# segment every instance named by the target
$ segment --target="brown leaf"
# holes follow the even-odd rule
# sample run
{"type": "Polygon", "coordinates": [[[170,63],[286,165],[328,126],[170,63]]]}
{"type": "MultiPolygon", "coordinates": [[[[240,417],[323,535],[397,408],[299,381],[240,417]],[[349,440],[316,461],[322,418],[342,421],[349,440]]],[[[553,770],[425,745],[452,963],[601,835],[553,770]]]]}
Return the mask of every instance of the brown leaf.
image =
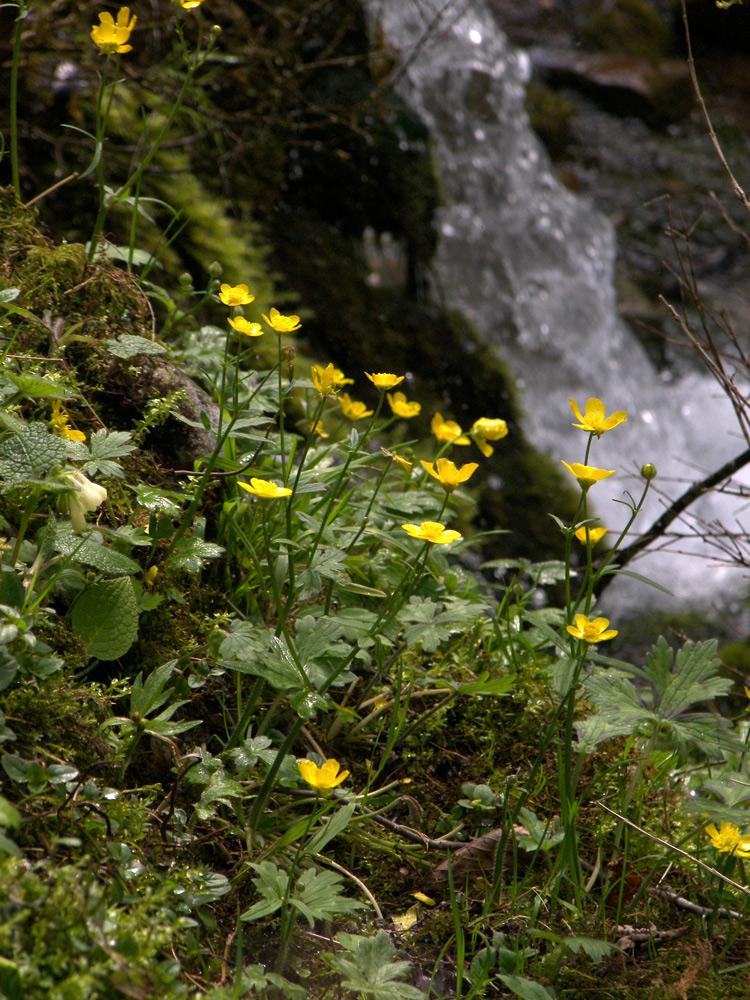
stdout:
{"type": "MultiPolygon", "coordinates": [[[[464,883],[468,877],[492,878],[498,846],[505,832],[503,829],[496,829],[485,834],[453,852],[451,856],[436,867],[428,877],[427,884],[439,888],[449,884],[449,865],[452,872],[454,884],[459,885],[464,883]]],[[[506,871],[509,865],[509,856],[512,851],[512,839],[508,838],[501,870],[506,871]]],[[[528,835],[527,829],[517,824],[514,828],[514,836],[528,835]]]]}

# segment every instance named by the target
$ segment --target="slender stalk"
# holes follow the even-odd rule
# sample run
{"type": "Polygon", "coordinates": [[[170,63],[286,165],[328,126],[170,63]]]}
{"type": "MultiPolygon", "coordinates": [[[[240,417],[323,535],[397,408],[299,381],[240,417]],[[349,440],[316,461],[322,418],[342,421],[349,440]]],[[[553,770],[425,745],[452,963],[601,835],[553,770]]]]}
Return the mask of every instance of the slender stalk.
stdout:
{"type": "Polygon", "coordinates": [[[10,88],[10,148],[12,184],[20,200],[21,195],[18,150],[18,123],[17,119],[18,97],[18,80],[22,34],[22,24],[29,13],[24,0],[18,0],[18,15],[15,22],[14,44],[12,58],[10,88]]]}

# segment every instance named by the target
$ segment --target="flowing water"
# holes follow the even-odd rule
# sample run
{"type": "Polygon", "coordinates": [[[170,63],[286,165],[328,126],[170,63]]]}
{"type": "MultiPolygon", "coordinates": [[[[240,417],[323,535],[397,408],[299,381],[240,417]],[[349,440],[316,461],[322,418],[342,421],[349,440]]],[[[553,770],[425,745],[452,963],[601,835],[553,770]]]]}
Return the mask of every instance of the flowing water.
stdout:
{"type": "MultiPolygon", "coordinates": [[[[625,507],[614,502],[627,489],[639,497],[642,483],[635,471],[645,462],[654,462],[660,474],[656,483],[676,497],[684,487],[668,480],[699,478],[745,448],[728,402],[710,377],[695,373],[676,381],[658,373],[635,336],[618,316],[614,286],[615,237],[610,223],[588,201],[564,189],[553,175],[547,154],[532,131],[523,104],[530,68],[527,54],[510,46],[482,0],[369,0],[368,9],[379,35],[400,59],[399,93],[429,128],[444,202],[438,214],[439,245],[434,261],[433,294],[450,307],[460,309],[509,364],[520,387],[527,434],[538,447],[567,462],[582,461],[586,437],[571,426],[570,396],[583,407],[588,396],[601,397],[609,410],[628,409],[628,422],[594,443],[589,463],[618,472],[590,493],[603,523],[614,529],[628,516],[625,507]]],[[[711,600],[720,589],[743,588],[738,570],[707,566],[704,558],[650,554],[631,567],[664,583],[682,600],[711,600]]],[[[607,593],[604,605],[652,603],[657,592],[621,578],[607,593]]],[[[733,524],[734,510],[718,497],[701,500],[700,515],[733,524]]],[[[654,495],[639,523],[642,530],[659,514],[665,503],[654,495]]]]}

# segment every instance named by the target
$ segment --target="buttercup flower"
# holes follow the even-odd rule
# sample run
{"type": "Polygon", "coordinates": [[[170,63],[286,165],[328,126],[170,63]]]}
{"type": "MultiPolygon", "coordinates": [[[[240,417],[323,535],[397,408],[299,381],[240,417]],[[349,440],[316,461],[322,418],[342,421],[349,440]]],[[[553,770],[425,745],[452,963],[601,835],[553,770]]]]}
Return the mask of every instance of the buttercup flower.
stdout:
{"type": "Polygon", "coordinates": [[[134,14],[131,20],[129,7],[123,7],[118,11],[116,23],[109,11],[98,14],[100,23],[91,28],[91,37],[102,53],[124,53],[132,50],[132,46],[128,44],[130,34],[136,24],[137,18],[134,14]]]}
{"type": "Polygon", "coordinates": [[[491,440],[495,441],[504,438],[508,433],[508,428],[505,420],[498,418],[478,418],[471,427],[469,435],[482,452],[485,457],[490,457],[494,451],[493,447],[486,442],[491,440]]]}
{"type": "Polygon", "coordinates": [[[410,418],[419,414],[421,410],[421,404],[417,402],[411,402],[407,401],[405,394],[400,392],[386,394],[389,405],[393,413],[399,417],[410,418]]]}
{"type": "Polygon", "coordinates": [[[173,4],[178,7],[185,9],[191,9],[196,8],[200,6],[204,0],[173,0],[173,4]]]}
{"type": "Polygon", "coordinates": [[[332,363],[329,363],[325,369],[318,365],[312,365],[311,370],[311,378],[314,385],[318,392],[323,396],[331,395],[336,392],[337,382],[336,378],[337,372],[332,363]]]}
{"type": "Polygon", "coordinates": [[[585,414],[582,414],[575,400],[571,398],[570,402],[571,408],[579,423],[574,423],[573,426],[595,434],[599,437],[606,431],[612,429],[627,420],[627,413],[623,411],[614,412],[610,417],[605,417],[605,406],[599,399],[591,398],[587,401],[585,414]]]}
{"type": "Polygon", "coordinates": [[[578,463],[569,464],[563,460],[562,463],[577,479],[583,491],[588,492],[589,488],[597,482],[606,478],[614,474],[615,470],[604,470],[578,463]]]}
{"type": "Polygon", "coordinates": [[[601,617],[591,620],[588,616],[581,614],[574,615],[575,625],[567,625],[567,632],[576,638],[592,644],[611,639],[618,634],[617,630],[608,629],[609,623],[608,619],[601,617]]]}
{"type": "Polygon", "coordinates": [[[240,481],[238,485],[249,493],[255,495],[264,500],[280,498],[288,496],[292,494],[292,490],[285,487],[279,486],[275,483],[257,478],[251,478],[250,485],[240,481]]]}
{"type": "Polygon", "coordinates": [[[413,468],[413,464],[401,456],[388,450],[381,446],[381,451],[385,457],[390,459],[398,464],[409,474],[413,468]]]}
{"type": "Polygon", "coordinates": [[[365,403],[352,400],[347,393],[342,393],[338,400],[341,406],[344,416],[351,420],[358,420],[372,415],[374,411],[368,410],[365,403]]]}
{"type": "Polygon", "coordinates": [[[603,527],[594,527],[588,526],[588,540],[587,537],[587,526],[584,525],[575,532],[575,537],[584,544],[596,545],[604,536],[609,530],[603,527]]]}
{"type": "Polygon", "coordinates": [[[84,442],[87,436],[82,432],[74,429],[69,426],[69,417],[67,413],[63,408],[60,400],[54,400],[52,405],[53,411],[52,416],[49,422],[50,429],[56,434],[70,440],[84,442]]]}
{"type": "Polygon", "coordinates": [[[144,572],[144,581],[148,587],[152,587],[154,585],[156,578],[158,574],[158,568],[156,565],[152,565],[149,569],[144,572]]]}
{"type": "Polygon", "coordinates": [[[270,317],[263,314],[263,319],[278,333],[289,333],[299,329],[301,325],[299,316],[295,315],[281,315],[277,309],[271,308],[270,313],[270,317]]]}
{"type": "Polygon", "coordinates": [[[260,323],[255,322],[251,322],[240,316],[233,318],[228,318],[228,322],[238,333],[253,337],[257,337],[263,335],[264,331],[260,323]]]}
{"type": "Polygon", "coordinates": [[[107,498],[107,490],[103,487],[90,481],[82,472],[72,472],[67,477],[71,485],[71,490],[66,496],[69,507],[72,528],[77,531],[84,531],[89,527],[84,516],[88,512],[95,511],[107,498]]]}
{"type": "Polygon", "coordinates": [[[453,462],[446,458],[439,458],[435,464],[422,460],[421,463],[428,473],[439,481],[447,493],[451,493],[462,483],[468,480],[478,467],[478,463],[469,463],[458,468],[453,462]]]}
{"type": "Polygon", "coordinates": [[[324,797],[328,797],[336,786],[342,783],[350,774],[349,770],[340,771],[340,763],[334,759],[327,759],[323,765],[319,766],[309,759],[302,759],[297,761],[298,769],[304,781],[324,797]]]}
{"type": "Polygon", "coordinates": [[[461,427],[454,421],[445,421],[438,411],[434,416],[431,422],[431,429],[438,441],[449,442],[456,445],[469,445],[471,442],[469,438],[463,435],[461,427]]]}
{"type": "Polygon", "coordinates": [[[405,376],[398,376],[394,374],[386,373],[374,373],[372,374],[365,372],[367,378],[381,391],[393,388],[404,380],[405,376]]]}
{"type": "Polygon", "coordinates": [[[738,826],[731,822],[721,821],[719,831],[714,824],[709,824],[705,827],[705,831],[711,840],[713,848],[724,853],[731,853],[740,857],[746,858],[750,857],[750,837],[740,835],[738,826]]]}
{"type": "Polygon", "coordinates": [[[324,430],[324,426],[321,421],[317,421],[311,429],[313,434],[324,439],[328,438],[331,436],[324,430]]]}
{"type": "Polygon", "coordinates": [[[410,536],[424,541],[430,544],[447,544],[462,538],[462,536],[459,532],[452,529],[446,529],[443,524],[437,522],[425,521],[419,525],[413,524],[404,524],[401,526],[410,536]]]}
{"type": "Polygon", "coordinates": [[[334,383],[337,387],[342,386],[348,384],[354,384],[354,379],[349,378],[345,377],[344,373],[338,368],[334,368],[334,383]]]}
{"type": "Polygon", "coordinates": [[[240,284],[237,286],[231,286],[225,283],[221,285],[219,295],[221,302],[225,305],[233,307],[249,304],[254,301],[255,296],[250,293],[247,284],[240,284]]]}

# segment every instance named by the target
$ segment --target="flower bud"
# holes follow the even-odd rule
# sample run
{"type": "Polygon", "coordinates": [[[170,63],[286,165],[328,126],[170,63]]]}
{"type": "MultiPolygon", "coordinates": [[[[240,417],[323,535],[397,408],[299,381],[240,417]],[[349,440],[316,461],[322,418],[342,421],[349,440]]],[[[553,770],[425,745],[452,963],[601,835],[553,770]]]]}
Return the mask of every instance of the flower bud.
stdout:
{"type": "Polygon", "coordinates": [[[182,287],[187,288],[192,285],[192,275],[188,272],[182,272],[179,277],[179,282],[182,287]]]}
{"type": "Polygon", "coordinates": [[[296,352],[294,346],[284,346],[281,350],[281,356],[285,361],[289,362],[294,360],[296,356],[296,352]]]}
{"type": "Polygon", "coordinates": [[[644,464],[641,470],[641,476],[648,481],[649,481],[656,477],[657,473],[656,467],[652,463],[644,464]]]}
{"type": "Polygon", "coordinates": [[[223,269],[221,265],[218,261],[214,261],[209,265],[208,272],[211,277],[215,278],[219,278],[222,274],[223,269]]]}

